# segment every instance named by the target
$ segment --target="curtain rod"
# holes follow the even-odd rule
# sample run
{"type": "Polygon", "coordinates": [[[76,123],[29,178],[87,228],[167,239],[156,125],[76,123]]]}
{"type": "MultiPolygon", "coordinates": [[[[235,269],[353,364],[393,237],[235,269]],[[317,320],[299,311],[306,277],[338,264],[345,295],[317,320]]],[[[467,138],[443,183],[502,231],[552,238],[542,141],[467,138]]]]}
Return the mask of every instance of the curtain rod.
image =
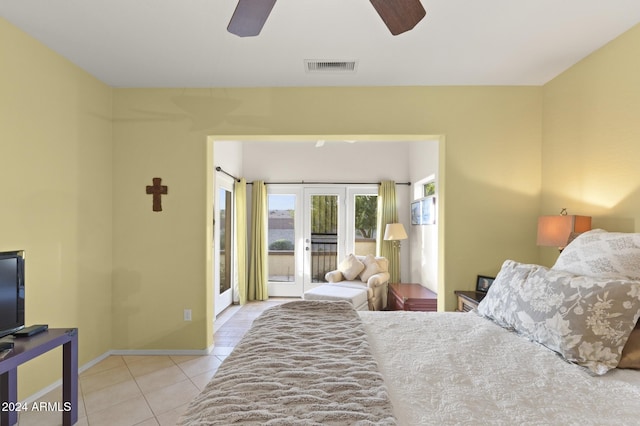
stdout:
{"type": "MultiPolygon", "coordinates": [[[[329,185],[380,185],[380,182],[340,182],[312,181],[303,181],[277,182],[264,182],[265,185],[297,185],[306,184],[329,185]]],[[[395,182],[396,185],[411,185],[411,182],[395,182]]],[[[246,182],[250,185],[254,182],[246,182]]]]}
{"type": "Polygon", "coordinates": [[[232,175],[221,168],[222,167],[217,166],[216,165],[215,170],[224,174],[234,179],[235,181],[240,182],[240,179],[232,175]]]}
{"type": "MultiPolygon", "coordinates": [[[[379,185],[381,182],[332,182],[310,181],[306,181],[303,180],[299,181],[277,182],[264,182],[266,186],[270,184],[281,185],[289,185],[312,184],[337,185],[379,185]]],[[[240,179],[232,175],[221,168],[222,167],[216,166],[215,170],[224,174],[232,178],[239,183],[240,179]]],[[[396,182],[395,185],[411,185],[411,182],[396,182]]],[[[246,182],[250,185],[254,182],[246,182]]]]}

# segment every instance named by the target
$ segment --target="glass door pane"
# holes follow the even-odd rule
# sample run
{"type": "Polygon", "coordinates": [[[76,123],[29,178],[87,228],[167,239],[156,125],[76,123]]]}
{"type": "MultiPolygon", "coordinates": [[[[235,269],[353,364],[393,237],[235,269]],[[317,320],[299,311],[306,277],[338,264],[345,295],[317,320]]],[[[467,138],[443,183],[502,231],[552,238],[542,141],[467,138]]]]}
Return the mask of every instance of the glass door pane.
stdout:
{"type": "Polygon", "coordinates": [[[234,277],[234,266],[235,264],[233,243],[234,239],[233,180],[222,177],[217,177],[216,184],[214,206],[214,235],[213,262],[214,270],[213,274],[214,278],[214,305],[215,315],[219,314],[233,302],[233,291],[232,284],[234,277]]]}
{"type": "Polygon", "coordinates": [[[220,287],[219,292],[223,293],[231,288],[232,264],[232,239],[232,216],[231,207],[232,203],[231,196],[231,192],[224,189],[220,189],[219,199],[220,211],[220,245],[219,249],[220,271],[220,287]]]}
{"type": "Polygon", "coordinates": [[[268,201],[268,278],[269,282],[288,283],[295,282],[296,277],[295,262],[295,212],[296,196],[292,194],[268,194],[268,201]]]}
{"type": "Polygon", "coordinates": [[[303,238],[302,213],[302,187],[268,185],[268,229],[267,233],[268,243],[268,275],[269,295],[280,297],[301,297],[303,293],[303,265],[302,244],[303,238]]]}
{"type": "Polygon", "coordinates": [[[311,260],[310,264],[311,270],[311,283],[321,283],[326,282],[324,276],[328,272],[336,269],[337,265],[338,231],[338,195],[311,195],[311,235],[310,242],[311,260]]]}
{"type": "Polygon", "coordinates": [[[325,282],[325,276],[327,272],[337,269],[338,261],[344,257],[345,227],[345,215],[344,208],[345,188],[305,188],[305,251],[304,274],[304,292],[325,282]]]}

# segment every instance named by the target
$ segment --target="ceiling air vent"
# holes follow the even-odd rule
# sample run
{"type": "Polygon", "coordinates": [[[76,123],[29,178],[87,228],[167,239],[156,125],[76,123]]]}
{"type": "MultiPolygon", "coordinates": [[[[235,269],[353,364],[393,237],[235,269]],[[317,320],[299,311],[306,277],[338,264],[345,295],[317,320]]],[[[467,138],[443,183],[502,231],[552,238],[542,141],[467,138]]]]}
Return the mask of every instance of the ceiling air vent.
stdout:
{"type": "Polygon", "coordinates": [[[304,60],[306,73],[355,73],[357,66],[357,61],[322,60],[304,60]]]}

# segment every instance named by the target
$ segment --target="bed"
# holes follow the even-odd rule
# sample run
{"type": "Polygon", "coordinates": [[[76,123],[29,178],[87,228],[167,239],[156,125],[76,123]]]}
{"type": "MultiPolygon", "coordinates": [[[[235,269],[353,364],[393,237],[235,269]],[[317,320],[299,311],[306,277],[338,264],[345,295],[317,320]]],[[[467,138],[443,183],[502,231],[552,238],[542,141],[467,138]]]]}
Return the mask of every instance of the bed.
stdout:
{"type": "Polygon", "coordinates": [[[594,376],[578,366],[568,363],[551,351],[499,326],[475,313],[438,313],[384,312],[380,314],[364,312],[362,316],[373,350],[377,357],[394,409],[395,416],[399,425],[470,425],[491,424],[514,425],[575,425],[638,424],[640,405],[640,373],[632,370],[616,370],[601,376],[594,376]]]}
{"type": "Polygon", "coordinates": [[[640,250],[640,236],[615,235],[583,234],[567,247],[552,269],[506,260],[478,311],[464,313],[378,312],[356,312],[348,302],[292,301],[265,311],[222,365],[202,393],[192,401],[181,420],[181,425],[248,424],[348,424],[367,425],[550,424],[573,425],[638,424],[640,404],[640,355],[628,349],[634,339],[638,341],[640,330],[635,329],[640,312],[640,262],[631,262],[629,253],[640,250]],[[602,242],[615,250],[601,248],[602,242]],[[602,263],[604,254],[609,262],[602,263]]]}

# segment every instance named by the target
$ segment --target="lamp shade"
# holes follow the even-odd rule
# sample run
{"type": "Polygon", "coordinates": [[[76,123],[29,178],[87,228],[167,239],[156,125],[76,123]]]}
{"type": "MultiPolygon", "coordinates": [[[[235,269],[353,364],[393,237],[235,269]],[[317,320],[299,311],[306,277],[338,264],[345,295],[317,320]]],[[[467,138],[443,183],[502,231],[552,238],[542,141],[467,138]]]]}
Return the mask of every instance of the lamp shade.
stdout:
{"type": "Polygon", "coordinates": [[[403,240],[408,238],[407,234],[404,227],[402,223],[391,223],[386,225],[384,237],[384,240],[403,240]]]}
{"type": "Polygon", "coordinates": [[[591,230],[591,217],[586,216],[564,215],[555,215],[551,216],[541,216],[538,218],[537,241],[537,245],[542,246],[551,246],[563,248],[570,242],[570,238],[572,234],[585,232],[591,230]]]}

